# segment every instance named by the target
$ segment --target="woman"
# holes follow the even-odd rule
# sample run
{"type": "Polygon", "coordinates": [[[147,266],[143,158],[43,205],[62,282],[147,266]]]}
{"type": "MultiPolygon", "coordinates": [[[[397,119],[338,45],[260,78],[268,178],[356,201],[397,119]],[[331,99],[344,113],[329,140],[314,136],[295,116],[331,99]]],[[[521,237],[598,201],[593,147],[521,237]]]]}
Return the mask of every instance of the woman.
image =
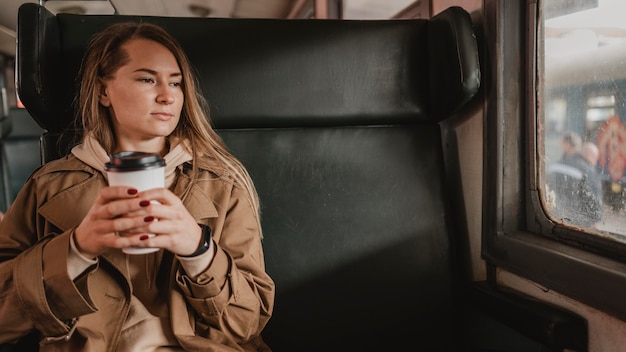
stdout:
{"type": "Polygon", "coordinates": [[[150,24],[122,23],[111,26],[92,38],[82,63],[76,112],[84,132],[82,141],[64,158],[48,163],[34,173],[26,183],[0,225],[0,343],[15,341],[34,330],[41,334],[40,350],[136,351],[177,350],[202,351],[269,351],[259,335],[272,314],[275,285],[264,269],[257,196],[247,171],[227,150],[208,122],[206,104],[198,91],[188,60],[179,45],[161,28],[150,24]],[[108,186],[104,166],[112,154],[122,151],[139,151],[161,154],[166,162],[166,187],[139,192],[132,187],[108,186]],[[128,246],[161,248],[157,253],[128,256],[120,250],[128,246]]]}

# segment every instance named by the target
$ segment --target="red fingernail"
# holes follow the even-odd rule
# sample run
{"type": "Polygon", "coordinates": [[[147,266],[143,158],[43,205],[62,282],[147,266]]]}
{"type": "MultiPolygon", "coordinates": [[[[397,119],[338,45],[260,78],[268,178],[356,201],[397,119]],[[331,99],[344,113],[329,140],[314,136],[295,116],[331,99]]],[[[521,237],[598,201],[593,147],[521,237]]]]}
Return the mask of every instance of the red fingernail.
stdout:
{"type": "Polygon", "coordinates": [[[150,201],[145,200],[143,201],[142,201],[139,203],[141,207],[146,207],[150,205],[150,201]]]}
{"type": "Polygon", "coordinates": [[[146,222],[150,222],[154,221],[154,217],[152,216],[148,216],[144,218],[145,223],[146,222]]]}
{"type": "Polygon", "coordinates": [[[133,195],[138,193],[138,190],[133,188],[131,188],[127,190],[127,192],[129,195],[133,195]]]}
{"type": "Polygon", "coordinates": [[[147,235],[141,235],[139,239],[143,241],[149,239],[149,236],[147,235]]]}

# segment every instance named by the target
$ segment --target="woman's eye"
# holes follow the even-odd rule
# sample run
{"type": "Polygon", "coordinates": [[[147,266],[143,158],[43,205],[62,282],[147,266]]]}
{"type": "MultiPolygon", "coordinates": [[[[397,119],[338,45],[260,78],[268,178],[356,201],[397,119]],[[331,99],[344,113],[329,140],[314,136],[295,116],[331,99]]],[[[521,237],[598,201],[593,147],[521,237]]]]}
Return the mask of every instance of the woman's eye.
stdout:
{"type": "Polygon", "coordinates": [[[151,78],[139,78],[138,80],[142,82],[149,83],[154,83],[154,80],[151,78]]]}
{"type": "Polygon", "coordinates": [[[171,82],[170,85],[174,87],[180,87],[182,84],[182,82],[171,82]]]}

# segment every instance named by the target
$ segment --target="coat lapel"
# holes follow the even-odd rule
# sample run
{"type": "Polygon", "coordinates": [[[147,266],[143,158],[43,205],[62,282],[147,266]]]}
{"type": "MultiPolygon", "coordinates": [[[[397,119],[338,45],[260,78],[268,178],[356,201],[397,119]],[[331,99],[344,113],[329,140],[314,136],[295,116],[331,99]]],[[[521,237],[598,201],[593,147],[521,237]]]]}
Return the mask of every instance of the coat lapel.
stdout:
{"type": "MultiPolygon", "coordinates": [[[[183,200],[183,204],[198,223],[206,224],[206,219],[218,217],[218,212],[213,203],[212,199],[206,190],[194,183],[187,197],[183,200]]],[[[180,196],[188,186],[190,182],[189,176],[181,172],[172,192],[180,196]]]]}
{"type": "Polygon", "coordinates": [[[85,181],[60,192],[55,195],[46,202],[39,208],[39,212],[43,217],[62,231],[66,231],[79,225],[98,196],[100,191],[105,185],[103,178],[95,177],[91,177],[85,181]]]}

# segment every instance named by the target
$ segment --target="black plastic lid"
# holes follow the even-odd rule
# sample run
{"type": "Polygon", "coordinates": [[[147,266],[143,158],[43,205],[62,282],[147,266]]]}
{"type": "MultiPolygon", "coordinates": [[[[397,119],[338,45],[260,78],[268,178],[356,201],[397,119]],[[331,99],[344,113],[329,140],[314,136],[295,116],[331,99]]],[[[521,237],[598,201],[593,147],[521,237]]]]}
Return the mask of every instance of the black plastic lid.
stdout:
{"type": "Polygon", "coordinates": [[[105,163],[104,167],[106,171],[135,171],[156,168],[165,166],[165,160],[160,155],[151,153],[129,151],[113,154],[111,157],[110,162],[105,163]]]}

